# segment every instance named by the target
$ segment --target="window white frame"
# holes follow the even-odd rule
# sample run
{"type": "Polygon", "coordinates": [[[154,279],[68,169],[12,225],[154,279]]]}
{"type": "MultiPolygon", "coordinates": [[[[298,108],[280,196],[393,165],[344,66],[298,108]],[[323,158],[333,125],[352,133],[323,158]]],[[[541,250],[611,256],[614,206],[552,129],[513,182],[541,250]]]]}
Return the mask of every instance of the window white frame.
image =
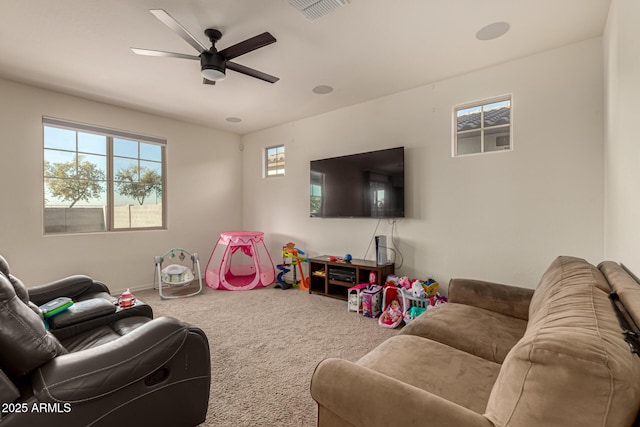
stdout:
{"type": "Polygon", "coordinates": [[[101,232],[155,229],[166,229],[167,218],[166,211],[166,139],[98,126],[49,117],[43,117],[43,231],[45,235],[53,235],[88,232],[101,232]],[[99,190],[87,199],[83,198],[66,206],[71,199],[55,194],[52,189],[53,181],[76,183],[98,183],[99,190]],[[80,172],[88,163],[100,171],[95,174],[88,173],[84,175],[80,172]],[[67,172],[54,172],[51,166],[67,163],[67,172]]]}
{"type": "Polygon", "coordinates": [[[267,147],[264,150],[264,178],[280,177],[285,175],[285,164],[286,160],[285,145],[283,144],[267,147]]]}
{"type": "Polygon", "coordinates": [[[452,155],[455,157],[492,152],[513,151],[513,134],[512,130],[513,112],[512,96],[510,94],[464,104],[454,107],[452,118],[452,155]],[[492,121],[495,117],[488,118],[489,112],[496,112],[499,119],[492,121]]]}

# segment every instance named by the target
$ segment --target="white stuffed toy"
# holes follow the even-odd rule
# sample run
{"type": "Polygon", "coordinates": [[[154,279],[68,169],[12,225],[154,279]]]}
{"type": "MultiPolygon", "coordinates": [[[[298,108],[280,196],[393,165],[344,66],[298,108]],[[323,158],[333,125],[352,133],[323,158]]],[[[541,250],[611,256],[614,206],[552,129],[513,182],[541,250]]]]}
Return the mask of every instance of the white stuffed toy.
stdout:
{"type": "Polygon", "coordinates": [[[410,291],[413,297],[422,299],[426,297],[426,293],[422,283],[420,280],[414,280],[411,285],[411,287],[410,291]]]}

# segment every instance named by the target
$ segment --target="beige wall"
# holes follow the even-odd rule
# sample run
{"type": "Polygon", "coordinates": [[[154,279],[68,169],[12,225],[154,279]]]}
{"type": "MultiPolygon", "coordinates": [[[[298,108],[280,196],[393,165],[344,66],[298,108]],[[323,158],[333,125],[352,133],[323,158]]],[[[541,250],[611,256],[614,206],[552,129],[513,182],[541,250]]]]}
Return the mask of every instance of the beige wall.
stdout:
{"type": "Polygon", "coordinates": [[[638,210],[638,147],[632,135],[636,113],[638,56],[631,43],[639,37],[632,21],[638,6],[632,0],[614,0],[604,40],[594,39],[311,118],[240,136],[6,81],[0,80],[0,170],[2,205],[0,212],[0,253],[8,258],[16,274],[32,285],[71,273],[87,273],[109,284],[115,290],[149,285],[152,279],[153,257],[176,245],[200,252],[203,268],[220,231],[239,228],[265,230],[267,243],[276,263],[283,243],[293,241],[310,255],[351,253],[355,257],[373,259],[373,249],[366,250],[374,233],[391,235],[392,225],[385,220],[308,218],[309,160],[401,145],[406,146],[407,217],[396,224],[395,236],[405,261],[399,273],[419,277],[431,275],[445,284],[451,276],[476,277],[533,287],[552,258],[560,254],[572,254],[596,263],[604,257],[622,261],[637,273],[640,269],[636,249],[640,227],[634,215],[638,210]],[[169,230],[48,236],[42,235],[42,142],[41,117],[45,115],[164,137],[168,139],[169,230]],[[507,93],[513,94],[514,151],[451,159],[451,110],[454,105],[507,93]],[[287,149],[287,174],[284,178],[262,179],[262,148],[285,142],[287,149]],[[604,44],[606,76],[602,77],[604,44]],[[604,82],[607,89],[606,104],[603,98],[604,82]]]}
{"type": "MultiPolygon", "coordinates": [[[[444,284],[452,277],[472,277],[534,287],[551,260],[561,254],[580,256],[597,263],[603,257],[603,96],[602,39],[596,38],[347,108],[243,136],[243,227],[264,230],[271,254],[278,254],[281,246],[290,240],[311,255],[326,254],[343,255],[348,252],[358,259],[364,257],[373,233],[391,235],[393,226],[386,220],[309,218],[309,160],[404,145],[406,149],[406,218],[397,222],[395,238],[405,259],[399,273],[415,277],[432,276],[444,284]],[[451,157],[452,109],[455,105],[511,93],[513,97],[513,151],[456,158],[451,157]],[[261,178],[261,149],[280,143],[286,144],[286,177],[266,179],[261,178]]],[[[374,259],[373,250],[368,250],[367,259],[374,259]]]]}
{"type": "Polygon", "coordinates": [[[640,36],[640,3],[636,0],[613,0],[610,11],[604,38],[605,64],[606,111],[605,144],[605,257],[621,262],[633,272],[636,276],[640,275],[640,146],[638,127],[638,119],[640,115],[640,52],[637,47],[640,36]]]}
{"type": "Polygon", "coordinates": [[[183,247],[200,255],[203,270],[220,231],[241,228],[241,154],[239,150],[240,136],[157,116],[151,115],[11,82],[0,79],[0,201],[0,253],[8,259],[14,273],[30,286],[70,274],[88,274],[108,284],[114,292],[129,287],[133,289],[151,285],[153,279],[154,255],[161,255],[170,247],[183,247]],[[166,138],[168,159],[167,177],[168,213],[168,230],[123,232],[43,236],[42,131],[42,115],[166,138]]]}

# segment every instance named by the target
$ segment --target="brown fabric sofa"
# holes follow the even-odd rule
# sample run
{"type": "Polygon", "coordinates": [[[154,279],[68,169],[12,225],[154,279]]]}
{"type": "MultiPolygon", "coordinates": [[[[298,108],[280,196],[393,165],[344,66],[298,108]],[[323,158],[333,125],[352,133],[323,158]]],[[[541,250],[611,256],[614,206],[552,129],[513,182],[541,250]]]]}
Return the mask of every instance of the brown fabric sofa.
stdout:
{"type": "Polygon", "coordinates": [[[562,256],[553,261],[535,290],[465,279],[452,279],[449,290],[449,303],[432,308],[403,329],[400,334],[387,340],[355,363],[338,359],[326,359],[317,366],[311,381],[311,393],[318,405],[318,426],[499,426],[606,426],[617,427],[634,425],[640,406],[640,357],[631,351],[609,297],[610,292],[615,292],[633,320],[640,321],[640,285],[618,264],[607,261],[595,267],[581,259],[562,256]]]}

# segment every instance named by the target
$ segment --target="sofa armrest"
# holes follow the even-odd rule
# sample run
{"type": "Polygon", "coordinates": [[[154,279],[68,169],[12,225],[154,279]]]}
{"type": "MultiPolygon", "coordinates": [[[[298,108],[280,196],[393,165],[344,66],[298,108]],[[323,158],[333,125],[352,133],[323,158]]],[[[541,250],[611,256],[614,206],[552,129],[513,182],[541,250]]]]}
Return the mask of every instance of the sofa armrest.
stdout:
{"type": "Polygon", "coordinates": [[[524,320],[528,320],[529,305],[534,292],[533,289],[519,287],[477,280],[455,278],[450,280],[448,293],[449,301],[452,302],[473,306],[524,320]]]}
{"type": "Polygon", "coordinates": [[[35,371],[32,376],[33,392],[40,401],[50,401],[79,402],[102,397],[146,377],[166,364],[182,347],[189,332],[189,327],[175,319],[167,317],[160,317],[144,324],[133,331],[115,340],[96,347],[56,357],[35,371]]]}
{"type": "MultiPolygon", "coordinates": [[[[317,366],[311,382],[311,395],[317,403],[343,420],[349,425],[373,427],[394,425],[406,427],[458,426],[473,427],[493,427],[492,423],[482,415],[428,392],[349,361],[338,359],[326,359],[317,366]]],[[[323,420],[319,419],[318,426],[324,427],[323,420]]]]}
{"type": "Polygon", "coordinates": [[[41,305],[58,297],[63,296],[68,297],[74,300],[87,293],[95,293],[104,292],[109,293],[108,287],[102,283],[94,281],[91,277],[84,275],[73,275],[44,284],[28,288],[29,299],[37,305],[41,305]]]}

